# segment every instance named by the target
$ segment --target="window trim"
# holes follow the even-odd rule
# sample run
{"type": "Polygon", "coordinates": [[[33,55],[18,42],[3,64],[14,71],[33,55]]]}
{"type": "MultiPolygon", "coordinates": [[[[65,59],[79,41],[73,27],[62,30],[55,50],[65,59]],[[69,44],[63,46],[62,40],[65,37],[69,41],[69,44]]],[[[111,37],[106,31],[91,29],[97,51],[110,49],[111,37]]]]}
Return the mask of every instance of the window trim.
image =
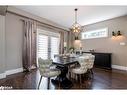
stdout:
{"type": "Polygon", "coordinates": [[[56,32],[45,30],[43,30],[39,28],[37,30],[39,35],[40,34],[49,36],[58,37],[59,39],[60,35],[60,34],[56,32]]]}

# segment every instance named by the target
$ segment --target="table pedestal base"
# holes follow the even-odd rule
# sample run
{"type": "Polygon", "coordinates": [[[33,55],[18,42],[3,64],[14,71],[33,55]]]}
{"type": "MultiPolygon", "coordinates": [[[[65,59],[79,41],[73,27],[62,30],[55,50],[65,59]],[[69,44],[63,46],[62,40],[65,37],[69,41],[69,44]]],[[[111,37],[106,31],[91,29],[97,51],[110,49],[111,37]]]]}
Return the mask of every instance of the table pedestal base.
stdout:
{"type": "Polygon", "coordinates": [[[61,74],[59,76],[58,75],[56,79],[52,79],[52,83],[56,85],[59,83],[57,82],[60,82],[60,86],[64,89],[67,89],[72,87],[72,83],[66,76],[66,75],[68,72],[68,67],[66,66],[57,66],[57,68],[61,70],[61,74]]]}

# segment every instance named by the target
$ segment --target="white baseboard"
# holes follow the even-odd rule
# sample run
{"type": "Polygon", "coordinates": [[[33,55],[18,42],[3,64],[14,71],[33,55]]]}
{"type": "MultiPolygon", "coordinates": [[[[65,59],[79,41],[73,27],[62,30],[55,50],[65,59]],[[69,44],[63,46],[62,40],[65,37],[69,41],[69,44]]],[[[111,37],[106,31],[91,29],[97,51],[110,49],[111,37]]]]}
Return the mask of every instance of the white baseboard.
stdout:
{"type": "Polygon", "coordinates": [[[7,75],[15,74],[16,73],[23,72],[23,68],[17,68],[19,69],[14,69],[5,71],[5,73],[1,73],[0,75],[0,79],[6,78],[7,75]]]}
{"type": "Polygon", "coordinates": [[[123,66],[116,65],[112,65],[112,68],[122,70],[127,71],[127,67],[123,66]]]}
{"type": "MultiPolygon", "coordinates": [[[[23,72],[23,68],[19,68],[17,69],[8,70],[4,73],[1,73],[0,75],[0,79],[5,78],[6,78],[6,75],[9,75],[21,72],[23,72]]],[[[112,68],[116,69],[123,70],[127,71],[127,67],[123,66],[116,65],[112,65],[112,68]]]]}
{"type": "Polygon", "coordinates": [[[6,74],[5,73],[1,73],[0,75],[0,79],[6,78],[6,74]]]}
{"type": "Polygon", "coordinates": [[[8,75],[9,75],[21,72],[23,72],[23,68],[19,68],[17,69],[8,70],[5,72],[7,76],[8,75]]]}

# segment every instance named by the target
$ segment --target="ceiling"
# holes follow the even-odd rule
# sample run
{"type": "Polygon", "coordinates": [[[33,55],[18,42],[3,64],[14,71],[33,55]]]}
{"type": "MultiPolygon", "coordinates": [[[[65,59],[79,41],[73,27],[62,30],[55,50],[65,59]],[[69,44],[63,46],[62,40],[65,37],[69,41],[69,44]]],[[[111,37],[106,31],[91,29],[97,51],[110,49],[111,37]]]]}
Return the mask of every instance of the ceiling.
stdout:
{"type": "Polygon", "coordinates": [[[14,6],[17,8],[31,13],[47,19],[68,28],[71,27],[71,26],[74,22],[74,9],[77,8],[78,8],[78,24],[79,22],[82,26],[85,25],[95,23],[101,21],[110,19],[116,17],[122,16],[127,14],[127,6],[14,6]]]}

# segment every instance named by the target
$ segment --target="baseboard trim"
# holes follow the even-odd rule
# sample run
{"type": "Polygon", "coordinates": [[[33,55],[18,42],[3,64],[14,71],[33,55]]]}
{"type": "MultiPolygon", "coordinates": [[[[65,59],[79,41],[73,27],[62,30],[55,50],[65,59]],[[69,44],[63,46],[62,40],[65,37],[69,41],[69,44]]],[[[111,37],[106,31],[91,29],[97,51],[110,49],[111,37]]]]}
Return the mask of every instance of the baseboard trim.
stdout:
{"type": "Polygon", "coordinates": [[[1,73],[0,75],[0,79],[6,78],[7,75],[15,74],[16,73],[23,72],[23,68],[16,68],[18,69],[14,69],[5,71],[5,73],[1,73]]]}
{"type": "Polygon", "coordinates": [[[8,75],[9,75],[21,72],[23,72],[23,68],[19,68],[17,69],[8,70],[5,72],[7,76],[8,75]]]}
{"type": "Polygon", "coordinates": [[[1,73],[0,75],[0,79],[6,78],[6,74],[5,73],[1,73]]]}
{"type": "Polygon", "coordinates": [[[116,65],[112,65],[112,68],[122,70],[127,71],[127,67],[123,66],[116,65]]]}

